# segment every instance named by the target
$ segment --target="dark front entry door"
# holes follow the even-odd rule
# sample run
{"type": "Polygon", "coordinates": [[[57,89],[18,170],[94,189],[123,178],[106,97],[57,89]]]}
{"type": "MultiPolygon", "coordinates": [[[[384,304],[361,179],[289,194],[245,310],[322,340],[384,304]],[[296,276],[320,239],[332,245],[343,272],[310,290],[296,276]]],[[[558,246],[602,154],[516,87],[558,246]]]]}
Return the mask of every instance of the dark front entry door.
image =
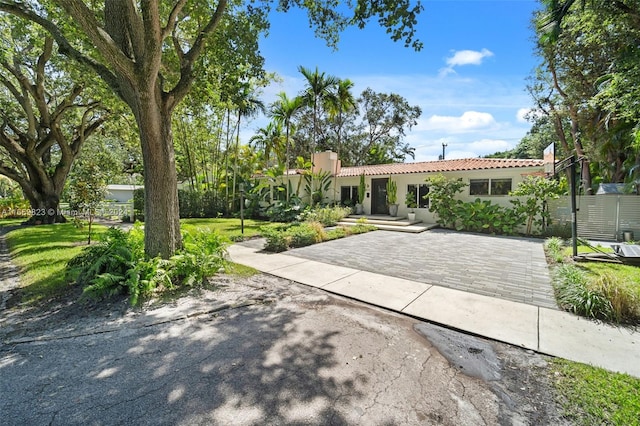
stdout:
{"type": "Polygon", "coordinates": [[[388,178],[380,178],[378,179],[372,179],[371,187],[372,191],[371,208],[371,214],[379,214],[384,215],[388,214],[388,209],[386,199],[386,187],[388,178]]]}

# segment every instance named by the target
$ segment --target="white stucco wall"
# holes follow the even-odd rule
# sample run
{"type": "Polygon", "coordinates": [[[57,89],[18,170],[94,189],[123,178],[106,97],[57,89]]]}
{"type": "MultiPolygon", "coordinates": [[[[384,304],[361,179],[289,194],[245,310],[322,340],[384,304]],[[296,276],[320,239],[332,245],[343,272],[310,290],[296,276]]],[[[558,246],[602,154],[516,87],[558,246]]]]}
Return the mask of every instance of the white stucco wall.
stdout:
{"type": "MultiPolygon", "coordinates": [[[[527,175],[539,171],[540,167],[532,167],[528,168],[513,168],[448,172],[441,173],[448,178],[460,178],[467,184],[457,198],[466,202],[473,201],[477,198],[490,201],[495,204],[511,207],[510,196],[482,196],[470,195],[469,185],[470,179],[501,179],[508,178],[512,179],[512,190],[516,189],[519,183],[523,181],[527,175]]],[[[404,174],[392,175],[392,179],[397,182],[398,192],[399,216],[406,216],[409,210],[404,203],[408,185],[417,185],[424,184],[427,178],[438,173],[415,173],[413,174],[404,174]]],[[[338,177],[335,196],[332,184],[325,198],[324,202],[339,201],[341,186],[359,186],[359,176],[353,177],[338,177]]],[[[368,197],[363,200],[365,214],[371,214],[371,180],[379,178],[389,178],[389,175],[373,175],[365,177],[368,197]]],[[[415,208],[416,218],[428,223],[436,223],[436,218],[434,213],[429,212],[428,208],[415,208]]],[[[298,176],[292,176],[292,182],[297,182],[298,176]]],[[[306,194],[298,194],[302,197],[306,194]]],[[[293,183],[294,189],[297,184],[293,183]]]]}
{"type": "Polygon", "coordinates": [[[107,185],[107,193],[105,197],[106,200],[114,200],[118,202],[124,203],[129,202],[133,200],[133,196],[135,189],[142,188],[142,186],[138,185],[117,185],[107,185]]]}

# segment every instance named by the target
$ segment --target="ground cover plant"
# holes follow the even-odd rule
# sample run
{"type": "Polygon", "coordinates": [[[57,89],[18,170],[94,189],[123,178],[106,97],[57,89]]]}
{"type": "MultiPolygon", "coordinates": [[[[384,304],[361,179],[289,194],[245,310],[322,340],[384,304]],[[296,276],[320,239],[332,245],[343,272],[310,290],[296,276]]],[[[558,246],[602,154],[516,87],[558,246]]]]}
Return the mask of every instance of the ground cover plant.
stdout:
{"type": "Polygon", "coordinates": [[[97,298],[119,294],[127,294],[132,305],[138,304],[140,298],[152,295],[156,290],[169,289],[179,286],[191,286],[195,284],[203,284],[207,278],[215,274],[225,266],[226,239],[216,232],[200,229],[183,232],[183,247],[167,260],[159,257],[148,258],[144,251],[144,233],[139,225],[128,232],[115,228],[110,228],[101,242],[89,247],[69,261],[67,265],[67,277],[84,288],[83,293],[97,298]]]}

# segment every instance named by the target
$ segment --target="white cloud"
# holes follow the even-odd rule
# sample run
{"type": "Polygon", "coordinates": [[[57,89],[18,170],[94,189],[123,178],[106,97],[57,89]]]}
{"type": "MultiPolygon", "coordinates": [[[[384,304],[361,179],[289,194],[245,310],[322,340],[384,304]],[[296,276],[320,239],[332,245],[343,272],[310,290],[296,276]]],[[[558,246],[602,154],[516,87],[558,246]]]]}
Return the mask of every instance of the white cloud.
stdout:
{"type": "Polygon", "coordinates": [[[454,67],[468,65],[480,65],[485,58],[495,55],[489,49],[484,48],[480,51],[466,50],[454,51],[452,56],[448,57],[446,60],[447,67],[441,69],[439,73],[441,77],[455,72],[454,67]]]}
{"type": "Polygon", "coordinates": [[[522,123],[529,123],[538,118],[542,117],[543,112],[538,109],[534,108],[520,108],[516,114],[516,118],[517,122],[522,123]]]}
{"type": "Polygon", "coordinates": [[[516,116],[516,121],[520,123],[524,123],[528,122],[527,118],[526,118],[529,113],[531,112],[531,108],[521,108],[517,111],[516,116]]]}
{"type": "Polygon", "coordinates": [[[466,111],[460,116],[449,116],[433,115],[426,120],[419,123],[418,126],[420,130],[435,130],[447,133],[464,133],[497,127],[497,123],[492,115],[487,113],[472,111],[466,111]]]}
{"type": "Polygon", "coordinates": [[[466,137],[447,137],[426,140],[428,139],[423,139],[421,144],[414,143],[415,151],[415,161],[431,161],[438,160],[442,154],[443,144],[445,144],[445,159],[451,159],[476,158],[482,156],[508,150],[514,148],[514,143],[501,139],[483,138],[485,139],[469,139],[466,137]]]}
{"type": "Polygon", "coordinates": [[[485,48],[480,51],[464,50],[460,51],[456,51],[452,57],[448,58],[446,62],[448,66],[476,65],[480,65],[484,58],[493,56],[493,52],[489,51],[489,50],[485,48]]]}
{"type": "MultiPolygon", "coordinates": [[[[442,153],[442,143],[446,143],[446,159],[473,158],[513,148],[530,128],[530,123],[518,120],[527,110],[515,114],[521,107],[530,103],[530,99],[521,86],[521,80],[497,79],[487,77],[480,80],[456,77],[447,79],[446,85],[438,76],[423,74],[406,74],[394,75],[362,74],[358,75],[344,75],[356,83],[353,92],[356,97],[368,86],[378,93],[397,93],[406,98],[409,104],[421,106],[422,112],[417,125],[407,132],[405,141],[415,148],[415,161],[426,161],[437,160],[442,153]]],[[[262,98],[266,105],[274,101],[278,92],[284,91],[290,96],[295,96],[304,88],[305,80],[294,72],[282,76],[282,81],[272,85],[263,92],[262,98]]],[[[245,144],[258,128],[267,124],[269,118],[261,116],[252,120],[244,120],[241,138],[245,144]]]]}
{"type": "Polygon", "coordinates": [[[484,139],[472,142],[466,145],[467,148],[474,152],[478,153],[480,155],[492,154],[496,152],[508,150],[513,148],[512,144],[504,140],[496,139],[484,139]]]}

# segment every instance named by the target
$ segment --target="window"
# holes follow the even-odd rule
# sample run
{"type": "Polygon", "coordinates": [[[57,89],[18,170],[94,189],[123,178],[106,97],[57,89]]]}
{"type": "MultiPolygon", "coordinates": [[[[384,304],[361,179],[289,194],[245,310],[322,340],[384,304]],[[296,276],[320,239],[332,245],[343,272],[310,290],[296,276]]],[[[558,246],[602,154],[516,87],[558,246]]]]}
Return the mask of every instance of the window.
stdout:
{"type": "Polygon", "coordinates": [[[428,196],[429,190],[429,186],[425,184],[415,185],[416,184],[411,184],[407,186],[407,193],[412,194],[413,198],[416,202],[417,208],[429,208],[429,201],[428,196]]]}
{"type": "Polygon", "coordinates": [[[502,178],[500,179],[470,179],[469,190],[471,195],[491,195],[495,196],[502,195],[508,195],[512,187],[512,178],[502,178]]]}
{"type": "Polygon", "coordinates": [[[425,184],[420,184],[419,187],[418,207],[421,208],[428,208],[429,206],[429,200],[428,196],[429,190],[429,186],[425,184]]]}
{"type": "Polygon", "coordinates": [[[505,179],[491,179],[491,195],[508,195],[511,190],[512,184],[512,179],[507,178],[505,179]]]}
{"type": "Polygon", "coordinates": [[[469,184],[470,191],[470,195],[489,195],[489,179],[470,179],[470,186],[469,184]]]}
{"type": "Polygon", "coordinates": [[[351,206],[355,206],[358,201],[358,186],[341,186],[341,196],[340,200],[342,205],[351,206]]]}

